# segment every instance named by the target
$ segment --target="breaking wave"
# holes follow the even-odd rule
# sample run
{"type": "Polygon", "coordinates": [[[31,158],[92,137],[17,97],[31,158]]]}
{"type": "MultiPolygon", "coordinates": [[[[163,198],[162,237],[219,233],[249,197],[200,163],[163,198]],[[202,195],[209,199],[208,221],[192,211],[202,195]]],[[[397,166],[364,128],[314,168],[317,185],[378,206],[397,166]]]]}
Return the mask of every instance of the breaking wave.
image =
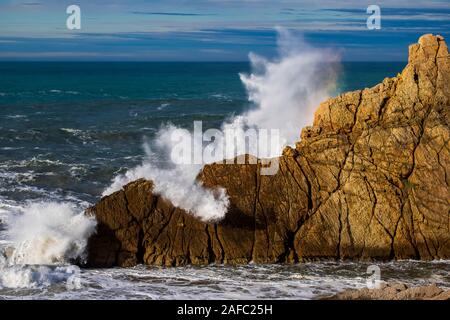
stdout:
{"type": "Polygon", "coordinates": [[[77,211],[75,205],[68,203],[44,202],[30,203],[24,207],[16,207],[14,211],[3,212],[5,223],[7,227],[5,238],[2,242],[3,252],[0,252],[0,287],[17,288],[32,288],[49,285],[59,282],[73,283],[73,278],[79,271],[78,267],[69,264],[75,261],[83,261],[88,239],[95,231],[96,223],[95,219],[87,216],[82,212],[77,211]]]}
{"type": "MultiPolygon", "coordinates": [[[[248,145],[245,139],[237,139],[243,143],[232,150],[242,150],[246,153],[262,158],[279,156],[284,146],[294,144],[299,138],[300,128],[312,122],[314,109],[321,101],[327,98],[335,87],[335,70],[332,66],[338,59],[329,52],[313,48],[286,30],[278,27],[278,57],[272,60],[267,59],[252,53],[249,55],[253,71],[250,75],[240,74],[240,78],[247,91],[249,100],[254,106],[245,113],[229,119],[222,124],[222,130],[229,128],[241,129],[242,134],[247,128],[264,129],[279,129],[280,148],[263,155],[253,150],[258,150],[257,146],[248,145]]],[[[225,216],[229,203],[225,190],[218,188],[214,190],[204,188],[196,178],[206,161],[201,164],[181,165],[175,164],[167,168],[167,162],[170,162],[174,142],[171,138],[175,132],[179,136],[191,137],[191,132],[169,124],[161,127],[153,143],[145,143],[146,158],[140,166],[114,178],[112,183],[102,194],[107,195],[119,190],[127,183],[140,178],[154,180],[154,192],[171,201],[174,205],[183,209],[205,221],[218,220],[225,216]],[[164,164],[160,165],[157,159],[164,164]]],[[[231,155],[224,153],[222,141],[219,139],[214,141],[212,148],[216,156],[215,161],[226,159],[231,155]]]]}

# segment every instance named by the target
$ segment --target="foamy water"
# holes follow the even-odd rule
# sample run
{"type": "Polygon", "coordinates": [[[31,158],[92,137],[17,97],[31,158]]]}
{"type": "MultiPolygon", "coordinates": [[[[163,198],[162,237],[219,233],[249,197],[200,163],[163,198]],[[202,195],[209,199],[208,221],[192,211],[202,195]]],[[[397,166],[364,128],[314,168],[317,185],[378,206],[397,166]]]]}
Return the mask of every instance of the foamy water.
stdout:
{"type": "MultiPolygon", "coordinates": [[[[323,262],[292,265],[253,265],[233,267],[227,266],[160,268],[139,266],[126,269],[81,269],[79,275],[73,270],[64,269],[62,273],[58,273],[58,267],[52,267],[53,276],[51,285],[45,280],[32,287],[0,289],[0,298],[41,299],[216,299],[314,299],[326,297],[347,289],[362,288],[366,286],[367,276],[366,271],[368,263],[327,263],[323,262]]],[[[450,261],[428,262],[403,261],[377,264],[381,267],[381,280],[389,282],[402,282],[411,285],[422,285],[434,283],[444,288],[450,288],[450,261]]]]}
{"type": "Polygon", "coordinates": [[[22,206],[4,201],[0,209],[0,252],[9,251],[8,258],[0,254],[0,299],[201,299],[314,299],[326,297],[347,289],[365,287],[368,278],[367,269],[372,264],[379,266],[381,271],[381,281],[392,282],[401,282],[411,285],[422,285],[434,283],[444,288],[450,288],[450,261],[401,261],[385,263],[345,262],[318,262],[293,265],[251,265],[235,266],[213,265],[202,267],[187,267],[165,268],[138,266],[133,268],[85,269],[70,264],[71,259],[83,257],[87,236],[91,234],[95,223],[77,212],[73,204],[63,203],[45,203],[22,206]]]}
{"type": "Polygon", "coordinates": [[[77,208],[74,204],[58,202],[32,202],[24,206],[3,205],[0,212],[1,227],[0,232],[0,288],[24,289],[48,287],[58,283],[66,283],[67,286],[78,287],[76,275],[80,273],[79,267],[69,264],[74,261],[84,262],[85,255],[88,238],[95,232],[96,220],[83,214],[83,210],[77,208]]]}
{"type": "Polygon", "coordinates": [[[133,268],[83,269],[69,263],[75,258],[82,259],[88,236],[92,233],[95,222],[81,215],[76,209],[75,204],[52,202],[22,206],[10,201],[2,201],[0,208],[0,252],[9,251],[8,258],[0,253],[0,299],[201,299],[315,299],[329,296],[346,289],[365,287],[369,276],[366,272],[369,265],[375,264],[381,268],[381,281],[392,282],[403,282],[410,285],[422,285],[434,283],[445,288],[450,288],[450,261],[401,261],[385,263],[346,262],[325,262],[305,263],[294,265],[255,265],[233,266],[213,265],[202,267],[191,267],[163,268],[139,266],[133,268]]]}

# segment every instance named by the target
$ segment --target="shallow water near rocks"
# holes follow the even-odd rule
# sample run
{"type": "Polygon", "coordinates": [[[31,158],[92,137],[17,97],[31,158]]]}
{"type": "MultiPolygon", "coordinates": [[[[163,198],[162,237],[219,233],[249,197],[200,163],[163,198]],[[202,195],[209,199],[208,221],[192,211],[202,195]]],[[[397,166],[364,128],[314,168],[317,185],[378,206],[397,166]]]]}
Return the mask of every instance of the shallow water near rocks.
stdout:
{"type": "MultiPolygon", "coordinates": [[[[80,282],[77,288],[71,288],[63,278],[49,285],[37,284],[35,288],[12,289],[8,288],[0,289],[0,299],[196,299],[315,299],[327,297],[346,289],[364,288],[370,275],[365,272],[370,263],[332,262],[316,262],[291,265],[263,265],[191,267],[161,268],[140,266],[126,269],[119,268],[107,269],[82,269],[79,275],[80,282]]],[[[411,285],[422,285],[435,283],[440,287],[450,289],[450,261],[434,261],[430,262],[410,261],[378,263],[381,271],[381,281],[392,282],[401,282],[411,285]]]]}

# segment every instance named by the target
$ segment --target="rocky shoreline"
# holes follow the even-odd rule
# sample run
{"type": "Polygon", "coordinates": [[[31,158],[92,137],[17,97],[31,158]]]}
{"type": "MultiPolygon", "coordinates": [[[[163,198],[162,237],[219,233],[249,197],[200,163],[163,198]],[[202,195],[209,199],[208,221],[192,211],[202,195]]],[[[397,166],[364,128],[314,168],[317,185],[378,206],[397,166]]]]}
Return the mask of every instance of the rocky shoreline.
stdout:
{"type": "Polygon", "coordinates": [[[387,78],[373,88],[346,93],[323,102],[316,111],[313,126],[304,128],[301,133],[301,139],[294,148],[287,147],[279,159],[280,169],[275,176],[260,175],[261,164],[215,164],[205,166],[198,178],[208,188],[225,187],[231,204],[224,220],[214,223],[203,222],[154,193],[152,181],[140,180],[130,183],[121,190],[105,198],[86,212],[95,216],[98,222],[97,234],[90,238],[88,264],[93,267],[132,266],[141,263],[149,265],[169,266],[218,264],[275,263],[291,263],[321,259],[381,260],[404,259],[450,259],[450,58],[446,43],[441,36],[425,35],[409,48],[409,61],[402,73],[393,78],[387,78]]]}
{"type": "Polygon", "coordinates": [[[368,289],[368,288],[348,290],[329,298],[324,298],[327,300],[450,300],[450,289],[443,289],[434,284],[422,286],[408,286],[402,283],[383,283],[379,289],[368,289]]]}

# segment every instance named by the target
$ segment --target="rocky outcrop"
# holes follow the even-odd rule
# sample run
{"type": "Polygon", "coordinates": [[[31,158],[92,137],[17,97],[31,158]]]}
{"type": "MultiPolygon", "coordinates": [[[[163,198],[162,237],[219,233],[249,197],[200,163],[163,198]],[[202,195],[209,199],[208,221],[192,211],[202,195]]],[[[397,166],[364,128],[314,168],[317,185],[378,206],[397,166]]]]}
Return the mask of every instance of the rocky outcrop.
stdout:
{"type": "Polygon", "coordinates": [[[199,177],[207,187],[222,186],[226,189],[232,203],[225,219],[219,223],[203,223],[152,192],[152,182],[141,180],[133,182],[114,194],[104,198],[88,212],[96,216],[99,223],[97,234],[91,238],[89,249],[89,264],[93,266],[130,266],[139,263],[170,266],[189,264],[225,263],[229,264],[254,262],[259,263],[294,262],[316,259],[429,259],[450,258],[450,59],[444,39],[439,36],[425,35],[409,48],[409,61],[402,73],[393,78],[387,78],[373,88],[346,93],[322,103],[316,111],[313,126],[302,129],[301,140],[294,148],[286,148],[279,159],[280,169],[275,176],[260,175],[261,164],[216,164],[205,166],[199,177]]]}
{"type": "Polygon", "coordinates": [[[435,284],[422,286],[408,287],[407,285],[400,283],[393,283],[391,284],[384,284],[378,289],[368,289],[368,288],[348,290],[327,299],[334,300],[450,300],[450,290],[446,290],[439,287],[435,284]]]}

